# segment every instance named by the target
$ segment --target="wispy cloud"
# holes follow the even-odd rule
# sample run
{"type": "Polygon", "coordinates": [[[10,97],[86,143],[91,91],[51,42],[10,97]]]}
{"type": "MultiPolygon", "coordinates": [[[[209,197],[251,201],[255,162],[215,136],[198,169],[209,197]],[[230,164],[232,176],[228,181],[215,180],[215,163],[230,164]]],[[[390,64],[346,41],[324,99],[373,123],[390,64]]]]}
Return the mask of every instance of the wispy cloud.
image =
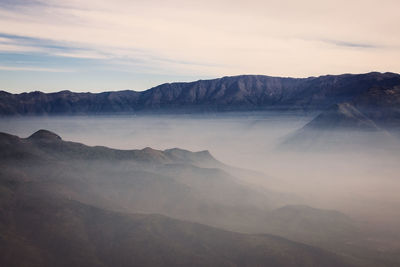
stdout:
{"type": "Polygon", "coordinates": [[[73,72],[73,70],[61,69],[50,68],[32,67],[19,67],[5,66],[1,66],[0,64],[0,70],[7,71],[20,71],[39,72],[73,72]]]}
{"type": "Polygon", "coordinates": [[[366,43],[358,42],[360,43],[355,42],[351,42],[345,41],[324,39],[324,40],[321,41],[328,43],[328,44],[332,44],[336,46],[348,48],[352,48],[371,49],[382,49],[386,47],[382,45],[380,45],[370,43],[366,43]]]}
{"type": "MultiPolygon", "coordinates": [[[[65,59],[65,63],[55,59],[60,70],[75,59],[76,69],[82,69],[81,62],[86,60],[84,66],[85,72],[113,69],[121,71],[164,75],[217,76],[251,73],[291,76],[308,76],[328,73],[359,72],[374,70],[400,72],[400,64],[392,59],[400,56],[400,37],[398,33],[400,2],[393,0],[352,1],[338,0],[334,2],[311,0],[298,1],[292,0],[252,0],[246,1],[210,0],[198,1],[168,0],[161,3],[157,0],[140,1],[118,0],[113,1],[103,0],[70,1],[56,0],[29,1],[25,0],[0,1],[0,52],[30,55],[42,55],[46,60],[50,57],[65,59]],[[358,12],[362,4],[364,12],[358,12]]],[[[44,60],[36,67],[49,68],[44,60]]]]}
{"type": "Polygon", "coordinates": [[[15,8],[27,6],[34,6],[43,5],[44,3],[43,1],[35,0],[3,0],[1,1],[0,2],[0,7],[9,8],[15,8]]]}
{"type": "Polygon", "coordinates": [[[57,42],[53,40],[28,37],[24,36],[10,35],[0,33],[0,52],[36,52],[45,54],[50,55],[70,57],[85,58],[107,58],[107,56],[103,54],[97,52],[92,49],[87,49],[71,45],[66,45],[61,42],[57,42]]]}

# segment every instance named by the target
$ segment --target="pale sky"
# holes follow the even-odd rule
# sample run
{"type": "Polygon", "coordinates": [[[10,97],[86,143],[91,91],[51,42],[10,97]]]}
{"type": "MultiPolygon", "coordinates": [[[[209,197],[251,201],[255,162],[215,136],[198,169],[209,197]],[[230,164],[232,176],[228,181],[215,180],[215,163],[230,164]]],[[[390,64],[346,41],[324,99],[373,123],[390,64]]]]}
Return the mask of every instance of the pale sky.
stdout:
{"type": "Polygon", "coordinates": [[[307,77],[327,74],[362,73],[373,71],[388,72],[400,72],[400,0],[338,0],[334,1],[314,0],[244,0],[218,1],[144,0],[139,1],[117,0],[0,0],[0,89],[15,93],[36,90],[51,92],[63,90],[98,92],[108,90],[144,90],[164,82],[188,81],[243,74],[260,74],[276,76],[307,77]]]}

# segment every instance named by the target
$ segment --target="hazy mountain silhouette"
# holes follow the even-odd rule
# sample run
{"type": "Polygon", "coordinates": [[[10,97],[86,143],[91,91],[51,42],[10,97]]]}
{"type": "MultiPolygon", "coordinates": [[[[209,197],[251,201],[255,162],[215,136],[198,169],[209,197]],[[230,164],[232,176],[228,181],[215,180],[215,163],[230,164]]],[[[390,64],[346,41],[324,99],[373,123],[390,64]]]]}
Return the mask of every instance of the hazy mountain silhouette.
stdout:
{"type": "MultiPolygon", "coordinates": [[[[376,252],[364,253],[362,248],[367,243],[352,220],[339,212],[321,210],[303,206],[282,206],[291,197],[279,192],[269,191],[247,184],[230,173],[229,167],[214,159],[208,151],[192,152],[176,148],[162,151],[149,148],[138,150],[120,150],[97,146],[93,147],[64,140],[56,134],[45,130],[39,130],[26,139],[0,132],[0,227],[3,233],[0,239],[0,245],[6,252],[1,260],[9,266],[32,266],[30,262],[44,266],[68,264],[87,266],[107,266],[116,262],[118,266],[131,265],[134,259],[146,266],[161,266],[164,262],[174,265],[185,265],[189,262],[200,265],[254,266],[258,263],[282,266],[344,266],[348,263],[364,266],[375,266],[380,265],[368,258],[376,252]],[[246,235],[229,232],[178,220],[195,222],[235,232],[276,234],[294,241],[304,243],[341,254],[344,258],[303,245],[267,235],[246,235]],[[171,219],[158,215],[136,215],[140,214],[159,214],[175,218],[171,219]],[[18,252],[28,256],[17,258],[18,252]],[[149,257],[156,251],[162,254],[149,257]],[[174,236],[167,236],[173,230],[174,236]]],[[[248,175],[242,169],[238,175],[248,175]]]]}
{"type": "Polygon", "coordinates": [[[96,204],[104,207],[126,212],[144,212],[159,213],[182,219],[186,219],[232,229],[254,229],[256,221],[251,223],[254,214],[262,214],[265,210],[278,205],[281,193],[263,191],[244,184],[225,170],[227,166],[214,159],[208,151],[192,152],[176,148],[163,151],[147,148],[140,150],[120,150],[103,147],[90,147],[79,143],[64,141],[57,135],[41,129],[26,139],[2,133],[0,137],[0,158],[3,162],[5,170],[10,169],[23,173],[31,181],[39,182],[40,188],[50,194],[59,194],[89,204],[96,204]]]}
{"type": "Polygon", "coordinates": [[[245,266],[349,266],[359,262],[320,249],[274,236],[262,234],[241,234],[151,213],[161,213],[180,218],[233,228],[239,228],[246,223],[264,218],[262,214],[273,204],[270,195],[238,182],[235,178],[215,166],[222,165],[207,152],[193,152],[177,149],[161,151],[148,148],[141,150],[117,150],[104,147],[91,147],[77,143],[64,141],[57,134],[42,129],[26,138],[0,133],[0,249],[0,265],[5,266],[245,266]]]}
{"type": "Polygon", "coordinates": [[[274,236],[240,234],[198,224],[181,221],[158,215],[131,214],[115,212],[60,198],[53,198],[45,196],[30,196],[28,192],[3,186],[9,190],[11,196],[2,203],[0,226],[2,230],[0,241],[0,265],[5,266],[122,266],[305,266],[353,266],[341,257],[320,249],[274,236]]]}
{"type": "Polygon", "coordinates": [[[351,241],[359,237],[359,233],[354,224],[351,218],[344,214],[334,210],[322,210],[303,205],[287,205],[269,212],[268,220],[268,226],[272,229],[268,232],[271,232],[291,238],[291,239],[316,245],[324,245],[320,243],[326,243],[330,242],[335,244],[340,243],[344,244],[347,241],[351,241]]]}

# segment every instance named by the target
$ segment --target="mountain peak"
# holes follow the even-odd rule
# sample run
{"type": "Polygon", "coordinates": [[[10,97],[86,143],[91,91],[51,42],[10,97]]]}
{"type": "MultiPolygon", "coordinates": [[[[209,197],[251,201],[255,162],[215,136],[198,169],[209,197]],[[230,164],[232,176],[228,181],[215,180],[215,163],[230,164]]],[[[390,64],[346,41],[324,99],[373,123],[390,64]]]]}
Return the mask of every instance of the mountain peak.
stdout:
{"type": "Polygon", "coordinates": [[[373,131],[378,131],[379,129],[377,125],[373,121],[367,117],[361,112],[353,105],[346,102],[333,105],[331,108],[322,113],[305,126],[305,128],[321,129],[323,128],[328,129],[341,129],[361,129],[373,131]]]}
{"type": "Polygon", "coordinates": [[[221,164],[211,155],[211,153],[207,150],[197,152],[193,152],[186,150],[177,148],[174,148],[165,150],[164,149],[164,153],[177,160],[179,160],[187,162],[193,162],[205,164],[209,166],[209,164],[213,165],[217,164],[221,164]]]}
{"type": "Polygon", "coordinates": [[[58,140],[62,140],[62,138],[58,135],[52,132],[47,130],[42,129],[37,131],[30,136],[29,135],[28,139],[33,140],[51,140],[53,141],[58,140]]]}

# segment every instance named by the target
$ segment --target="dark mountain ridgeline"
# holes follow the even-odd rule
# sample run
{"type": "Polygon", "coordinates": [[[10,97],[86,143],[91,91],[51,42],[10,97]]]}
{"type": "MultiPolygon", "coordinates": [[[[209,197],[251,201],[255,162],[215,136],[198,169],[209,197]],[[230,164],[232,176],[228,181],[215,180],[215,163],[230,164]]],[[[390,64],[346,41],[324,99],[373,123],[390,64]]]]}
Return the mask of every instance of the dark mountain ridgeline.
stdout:
{"type": "Polygon", "coordinates": [[[320,114],[304,127],[316,130],[322,129],[326,130],[349,129],[360,129],[370,131],[379,131],[379,127],[369,118],[360,111],[353,105],[345,102],[346,103],[335,104],[320,114]]]}
{"type": "Polygon", "coordinates": [[[400,85],[385,89],[374,87],[354,98],[352,100],[334,104],[322,112],[303,127],[295,132],[284,141],[282,146],[287,148],[294,147],[316,149],[323,149],[335,147],[339,148],[357,143],[359,148],[369,148],[374,145],[378,148],[389,148],[394,150],[400,148],[400,85]]]}
{"type": "Polygon", "coordinates": [[[11,94],[4,91],[0,92],[0,115],[46,115],[79,114],[104,114],[169,111],[181,112],[204,111],[275,110],[323,110],[334,104],[349,101],[365,93],[373,87],[378,92],[400,85],[400,75],[392,73],[378,73],[372,73],[352,75],[353,74],[333,75],[305,78],[285,78],[256,75],[247,75],[228,77],[184,83],[173,83],[163,84],[142,92],[128,91],[105,92],[96,94],[92,93],[75,93],[68,91],[63,91],[56,93],[48,93],[36,92],[17,94],[11,94]]]}
{"type": "Polygon", "coordinates": [[[342,129],[353,128],[375,130],[379,130],[380,127],[384,128],[399,127],[400,125],[400,86],[397,86],[387,89],[372,88],[366,92],[356,97],[350,101],[335,104],[323,112],[309,123],[308,123],[307,127],[314,128],[344,128],[342,129]]]}

